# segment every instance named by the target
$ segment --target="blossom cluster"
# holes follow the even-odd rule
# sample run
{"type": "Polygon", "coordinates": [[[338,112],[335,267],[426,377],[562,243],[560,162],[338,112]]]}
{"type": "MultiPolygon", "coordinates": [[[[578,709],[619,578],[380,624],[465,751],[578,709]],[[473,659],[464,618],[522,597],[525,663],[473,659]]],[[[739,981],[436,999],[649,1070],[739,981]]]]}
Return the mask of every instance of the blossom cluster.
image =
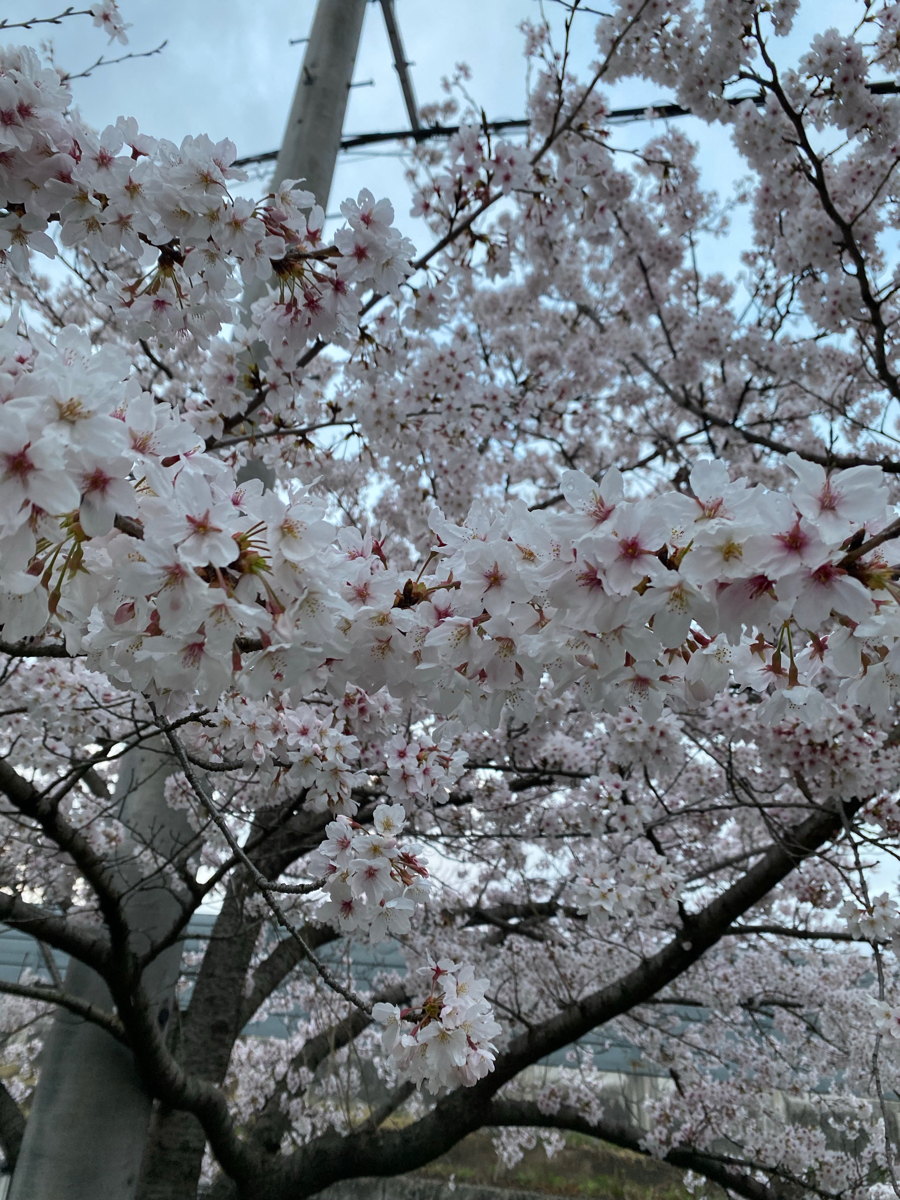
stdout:
{"type": "Polygon", "coordinates": [[[573,892],[574,902],[593,925],[600,927],[611,921],[619,921],[661,910],[674,910],[677,904],[679,880],[677,874],[663,856],[656,853],[651,847],[641,843],[625,852],[613,856],[611,848],[584,874],[577,878],[573,892]]]}
{"type": "Polygon", "coordinates": [[[361,754],[357,739],[336,721],[330,712],[320,716],[309,704],[293,706],[283,698],[278,704],[267,704],[231,694],[221,699],[213,712],[206,717],[191,741],[192,750],[217,765],[227,763],[234,769],[253,769],[267,781],[278,775],[292,785],[306,790],[312,809],[350,816],[356,814],[357,804],[352,795],[354,787],[367,783],[368,774],[355,766],[361,754]]]}
{"type": "MultiPolygon", "coordinates": [[[[214,143],[206,136],[184,138],[180,146],[142,134],[133,118],[121,118],[97,135],[70,113],[71,93],[55,70],[42,67],[33,50],[18,48],[0,51],[0,80],[5,98],[0,128],[0,204],[8,210],[0,217],[2,262],[27,275],[32,251],[55,258],[58,245],[47,232],[51,221],[58,223],[61,246],[81,248],[104,267],[106,284],[99,297],[122,322],[131,339],[155,337],[167,340],[189,336],[203,343],[236,318],[240,285],[272,280],[276,287],[257,301],[254,312],[259,334],[279,362],[291,362],[317,337],[341,340],[354,335],[362,290],[393,291],[409,272],[410,243],[393,228],[393,207],[366,191],[341,206],[347,221],[331,246],[323,241],[324,212],[314,196],[289,179],[259,202],[231,194],[235,185],[246,180],[246,173],[233,166],[237,148],[227,140],[214,143]]],[[[115,37],[120,30],[113,7],[95,8],[115,37]]]]}
{"type": "Polygon", "coordinates": [[[870,996],[876,1028],[880,1033],[886,1035],[895,1041],[900,1039],[900,1005],[894,1005],[870,996]]]}
{"type": "Polygon", "coordinates": [[[432,177],[414,193],[412,212],[427,218],[446,217],[485,197],[493,184],[503,196],[527,186],[532,174],[527,152],[523,147],[501,140],[490,147],[482,129],[470,121],[464,120],[450,140],[443,170],[432,177]]]}
{"type": "MultiPolygon", "coordinates": [[[[32,639],[73,659],[62,671],[11,668],[8,749],[39,773],[68,760],[129,730],[117,716],[142,696],[170,717],[194,713],[180,735],[196,763],[240,780],[223,805],[236,825],[284,782],[328,825],[324,842],[302,867],[324,883],[315,916],[350,937],[424,939],[410,921],[430,882],[421,851],[401,840],[405,820],[469,846],[489,887],[521,874],[528,838],[571,840],[544,879],[500,899],[539,924],[543,895],[561,896],[559,921],[577,947],[549,938],[566,996],[517,961],[516,922],[497,917],[482,957],[497,952],[516,988],[504,1001],[539,1020],[611,970],[609,958],[632,967],[634,926],[646,948],[668,927],[682,880],[721,879],[756,846],[771,808],[877,793],[872,818],[897,833],[897,754],[883,728],[900,689],[895,490],[877,466],[831,471],[790,453],[786,473],[758,449],[781,435],[826,463],[869,411],[874,376],[834,341],[771,336],[765,319],[741,329],[723,281],[689,276],[685,246],[713,210],[696,185],[692,153],[677,133],[656,139],[631,178],[605,143],[603,100],[550,73],[538,83],[529,108],[538,142],[578,113],[552,155],[498,141],[466,119],[414,204],[438,232],[500,195],[509,197],[496,227],[449,245],[447,277],[417,278],[410,305],[379,309],[340,377],[323,354],[315,378],[303,375],[312,344],[353,342],[366,293],[399,293],[413,250],[393,227],[393,208],[366,191],[341,207],[347,223],[327,245],[316,199],[289,180],[258,201],[241,198],[231,143],[155,141],[124,117],[98,134],[81,126],[57,72],[43,72],[29,50],[0,55],[0,263],[25,279],[33,254],[55,255],[59,243],[100,267],[104,286],[90,301],[112,319],[132,353],[68,327],[51,342],[13,318],[0,335],[0,627],[6,650],[26,659],[32,639]],[[306,426],[336,424],[339,411],[387,486],[370,507],[350,461],[312,446],[306,426]],[[688,727],[665,706],[703,722],[710,756],[727,744],[728,777],[687,761],[688,727]],[[816,395],[845,395],[841,436],[824,448],[815,421],[799,424],[816,395]],[[173,357],[172,376],[143,391],[134,367],[136,338],[173,357]],[[689,427],[698,379],[704,450],[729,462],[699,459],[689,436],[670,446],[659,430],[689,427]],[[461,746],[486,750],[467,807],[453,793],[470,757],[461,746]],[[276,465],[277,487],[238,480],[247,453],[276,465]],[[103,713],[94,721],[67,703],[67,669],[103,713]],[[683,453],[684,469],[623,476],[609,463],[669,462],[683,453]],[[378,506],[394,520],[395,540],[363,527],[378,506]],[[757,801],[720,804],[736,779],[757,801]],[[750,449],[730,427],[740,410],[750,449]],[[261,298],[239,312],[240,289],[261,298]],[[481,249],[486,289],[473,283],[481,249]]],[[[624,4],[600,33],[601,53],[621,38],[618,66],[675,86],[693,110],[732,121],[736,142],[762,179],[754,200],[760,293],[796,296],[817,328],[841,332],[860,323],[859,289],[817,196],[803,191],[795,131],[774,102],[728,106],[708,86],[749,63],[748,24],[735,8],[708,30],[686,0],[675,23],[652,27],[666,5],[646,5],[630,43],[623,30],[639,6],[624,4]]],[[[862,43],[830,32],[819,37],[789,85],[811,118],[868,141],[829,162],[826,180],[870,263],[878,261],[879,207],[865,193],[893,171],[898,116],[868,92],[862,43]]],[[[438,1087],[472,1083],[492,1068],[497,1026],[475,968],[440,959],[420,1007],[377,1006],[386,1051],[407,1077],[438,1087]]],[[[797,872],[772,901],[790,912],[839,906],[847,871],[824,859],[797,872]]],[[[93,800],[75,792],[60,805],[99,854],[118,845],[101,774],[93,800]]],[[[888,896],[841,910],[852,937],[888,941],[899,925],[888,896]]],[[[25,864],[55,903],[74,873],[35,843],[25,864]]],[[[702,1129],[671,1102],[653,1145],[702,1129]]],[[[717,986],[738,995],[755,973],[768,984],[772,958],[717,986]]],[[[112,0],[90,10],[112,36],[125,37],[112,0]]],[[[753,1063],[755,1088],[783,1087],[770,1064],[753,1063]]],[[[897,1008],[885,1005],[878,1026],[896,1038],[897,1008]]],[[[896,21],[879,45],[886,62],[896,53],[896,21]]],[[[168,790],[194,803],[183,775],[168,790]]],[[[789,0],[771,18],[789,26],[789,0]]],[[[527,957],[546,962],[537,937],[527,957]]]]}
{"type": "Polygon", "coordinates": [[[372,1007],[374,1019],[385,1026],[382,1041],[384,1051],[393,1057],[405,1077],[419,1084],[424,1081],[432,1092],[462,1084],[470,1086],[492,1070],[496,1048],[492,1041],[500,1032],[489,1001],[485,997],[487,979],[476,979],[472,967],[441,958],[432,968],[422,968],[431,978],[431,990],[424,1002],[414,1009],[381,1002],[372,1007]]]}
{"type": "Polygon", "coordinates": [[[562,478],[570,514],[535,512],[516,502],[500,515],[477,503],[460,526],[435,510],[431,521],[440,571],[411,580],[389,565],[379,542],[328,522],[325,504],[295,482],[286,497],[236,480],[232,468],[202,450],[180,411],[152,401],[130,378],[125,357],[109,346],[93,352],[86,336],[70,327],[54,344],[18,338],[15,316],[0,334],[1,429],[0,472],[0,616],[8,642],[59,630],[68,648],[123,687],[143,691],[170,711],[195,701],[212,708],[228,688],[256,700],[292,688],[357,686],[371,692],[385,686],[396,696],[432,684],[438,711],[496,725],[506,705],[528,714],[535,686],[549,675],[557,689],[579,684],[591,707],[611,712],[628,705],[652,722],[670,696],[695,706],[735,683],[768,696],[759,717],[770,722],[798,712],[813,721],[831,709],[817,682],[827,675],[839,682],[839,699],[883,712],[894,692],[900,628],[891,571],[881,553],[865,556],[865,539],[884,531],[894,517],[879,468],[863,467],[832,473],[790,455],[797,481],[790,495],[732,480],[723,464],[701,460],[690,473],[690,490],[627,500],[620,474],[611,470],[599,485],[576,471],[562,478]]]}
{"type": "Polygon", "coordinates": [[[446,794],[463,773],[467,756],[462,749],[453,749],[449,742],[437,745],[424,733],[412,739],[398,732],[384,743],[385,783],[388,794],[408,806],[424,803],[441,794],[446,794]]]}
{"type": "Polygon", "coordinates": [[[421,849],[413,845],[402,845],[398,840],[407,819],[403,805],[378,804],[373,813],[373,831],[341,815],[327,826],[325,839],[309,861],[309,870],[322,876],[327,898],[317,910],[318,919],[334,924],[342,933],[366,932],[371,943],[381,942],[385,937],[408,933],[415,905],[429,894],[430,882],[421,849]]]}
{"type": "Polygon", "coordinates": [[[900,915],[896,902],[885,892],[862,907],[853,901],[847,901],[840,910],[840,916],[846,921],[848,932],[853,936],[874,942],[889,940],[900,930],[900,915]]]}

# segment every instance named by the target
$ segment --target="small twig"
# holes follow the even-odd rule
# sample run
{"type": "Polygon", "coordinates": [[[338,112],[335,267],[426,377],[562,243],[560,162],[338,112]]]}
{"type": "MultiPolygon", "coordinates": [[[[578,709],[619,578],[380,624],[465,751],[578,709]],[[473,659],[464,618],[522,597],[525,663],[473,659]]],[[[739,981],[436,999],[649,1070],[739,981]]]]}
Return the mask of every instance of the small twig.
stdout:
{"type": "Polygon", "coordinates": [[[237,841],[224,818],[215,806],[203,783],[193,770],[192,758],[175,735],[173,726],[159,720],[155,706],[151,703],[151,708],[159,726],[173,747],[188,781],[216,825],[225,838],[235,856],[250,872],[254,882],[263,892],[308,895],[320,889],[325,881],[324,877],[305,884],[278,884],[268,879],[255,865],[237,841]]]}
{"type": "Polygon", "coordinates": [[[69,82],[78,79],[90,77],[93,71],[100,67],[118,64],[131,59],[149,58],[158,54],[166,47],[168,39],[165,39],[160,45],[153,49],[145,52],[131,52],[114,59],[110,60],[101,55],[94,63],[84,70],[76,74],[63,74],[63,82],[69,82]]]}
{"type": "Polygon", "coordinates": [[[66,17],[85,15],[93,16],[90,10],[75,10],[73,6],[69,6],[54,17],[33,17],[21,22],[12,23],[6,19],[0,20],[0,30],[15,29],[21,29],[30,30],[34,25],[43,24],[59,25],[66,17]]]}
{"type": "Polygon", "coordinates": [[[242,769],[248,765],[248,760],[244,759],[236,760],[224,760],[221,762],[214,762],[206,760],[185,751],[186,755],[192,764],[205,771],[222,773],[242,769]]]}
{"type": "MultiPolygon", "coordinates": [[[[139,343],[145,355],[157,369],[163,372],[170,379],[174,379],[174,374],[171,368],[153,353],[147,343],[146,339],[140,338],[139,343]]],[[[164,46],[165,42],[161,44],[164,46]]]]}
{"type": "Polygon", "coordinates": [[[900,536],[900,518],[889,525],[882,531],[854,549],[849,551],[836,565],[840,568],[844,568],[850,565],[866,553],[887,541],[891,540],[900,536]]]}
{"type": "Polygon", "coordinates": [[[144,528],[142,524],[139,520],[119,514],[116,514],[114,518],[114,527],[122,532],[139,539],[143,540],[144,536],[144,528]]]}
{"type": "Polygon", "coordinates": [[[51,951],[45,942],[39,940],[38,944],[44,963],[48,970],[55,986],[58,991],[64,990],[64,985],[63,980],[51,951]]]}

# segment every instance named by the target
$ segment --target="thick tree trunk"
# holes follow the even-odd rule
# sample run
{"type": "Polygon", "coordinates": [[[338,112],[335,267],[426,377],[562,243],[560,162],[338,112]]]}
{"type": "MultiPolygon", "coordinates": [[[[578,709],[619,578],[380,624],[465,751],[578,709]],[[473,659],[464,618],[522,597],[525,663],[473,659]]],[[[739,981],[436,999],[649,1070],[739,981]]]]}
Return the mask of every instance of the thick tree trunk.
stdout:
{"type": "Polygon", "coordinates": [[[11,1172],[15,1167],[24,1133],[25,1119],[18,1105],[4,1084],[0,1081],[0,1147],[3,1153],[6,1171],[11,1172]]]}
{"type": "MultiPolygon", "coordinates": [[[[243,909],[244,893],[237,875],[232,878],[210,940],[180,1031],[178,1058],[186,1070],[216,1085],[224,1082],[234,1043],[255,1009],[249,1010],[244,986],[261,929],[258,921],[247,922],[243,909]]],[[[195,1200],[206,1139],[198,1120],[188,1113],[159,1106],[153,1114],[136,1200],[195,1200]]],[[[254,856],[260,871],[273,878],[320,841],[325,821],[322,814],[302,814],[272,836],[264,851],[254,856]]],[[[265,998],[295,966],[300,956],[295,942],[280,943],[255,977],[265,998]]],[[[314,948],[335,936],[325,928],[306,928],[307,943],[314,948]]]]}
{"type": "MultiPolygon", "coordinates": [[[[244,919],[241,900],[230,888],[224,904],[215,923],[204,969],[198,979],[182,1027],[179,1045],[179,1059],[187,1071],[213,1083],[220,1083],[224,1080],[234,1043],[240,1031],[244,983],[259,934],[259,922],[247,923],[244,919]]],[[[206,1139],[200,1123],[191,1114],[159,1106],[153,1114],[136,1200],[195,1200],[206,1139]]]]}
{"type": "MultiPolygon", "coordinates": [[[[131,1053],[106,1032],[62,1009],[57,1013],[41,1056],[40,1076],[13,1177],[10,1200],[132,1200],[135,1194],[152,1103],[138,1076],[131,1053]]],[[[185,814],[168,808],[163,787],[171,768],[169,759],[157,750],[133,751],[124,762],[117,790],[121,818],[131,833],[122,848],[118,874],[124,884],[133,888],[121,906],[132,933],[130,947],[139,954],[171,926],[180,914],[180,903],[163,876],[146,881],[130,859],[136,850],[149,846],[167,860],[194,837],[185,814]]],[[[144,973],[143,983],[163,1025],[168,1020],[180,967],[181,947],[178,943],[158,957],[144,973]]],[[[90,968],[72,959],[66,975],[65,988],[69,992],[111,1012],[114,1005],[104,981],[90,968]]]]}

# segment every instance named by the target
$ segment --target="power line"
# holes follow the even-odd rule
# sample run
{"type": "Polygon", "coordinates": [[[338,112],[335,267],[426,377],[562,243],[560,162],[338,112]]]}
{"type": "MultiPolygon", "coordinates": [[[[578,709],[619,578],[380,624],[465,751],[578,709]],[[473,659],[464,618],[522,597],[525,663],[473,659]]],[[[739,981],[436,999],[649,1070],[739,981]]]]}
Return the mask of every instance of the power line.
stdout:
{"type": "MultiPolygon", "coordinates": [[[[451,136],[458,131],[459,126],[433,125],[415,130],[409,129],[396,131],[378,132],[350,136],[341,140],[339,148],[343,151],[369,145],[409,139],[418,142],[451,136]]],[[[489,122],[486,127],[491,133],[508,129],[526,129],[530,123],[527,119],[509,119],[489,122]]],[[[277,157],[277,151],[269,151],[235,160],[233,165],[239,167],[255,163],[274,161],[277,157]]]]}
{"type": "MultiPolygon", "coordinates": [[[[342,151],[385,142],[411,140],[417,143],[451,136],[459,131],[460,125],[435,125],[426,127],[355,135],[341,139],[340,146],[342,151]]],[[[676,118],[695,115],[692,110],[673,103],[611,110],[607,115],[608,120],[627,121],[676,118]]],[[[490,133],[529,128],[530,121],[526,118],[490,121],[482,127],[490,133]]],[[[866,85],[872,95],[900,95],[900,84],[890,81],[881,81],[866,85]]],[[[235,160],[234,166],[239,167],[255,163],[274,161],[277,157],[278,151],[269,151],[235,160]]],[[[752,95],[727,98],[727,104],[734,106],[749,100],[756,104],[764,103],[765,98],[762,93],[752,95]]]]}

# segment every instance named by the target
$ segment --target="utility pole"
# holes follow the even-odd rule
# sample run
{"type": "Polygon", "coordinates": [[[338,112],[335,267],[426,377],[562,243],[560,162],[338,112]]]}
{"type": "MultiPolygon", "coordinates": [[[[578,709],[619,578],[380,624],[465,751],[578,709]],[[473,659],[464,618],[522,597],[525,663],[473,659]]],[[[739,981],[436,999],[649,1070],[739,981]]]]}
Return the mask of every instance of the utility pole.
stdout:
{"type": "Polygon", "coordinates": [[[394,9],[394,0],[380,0],[394,60],[394,65],[398,75],[412,131],[419,132],[421,125],[413,85],[408,69],[411,64],[406,59],[399,28],[394,9]]]}
{"type": "MultiPolygon", "coordinates": [[[[367,0],[318,0],[304,58],[272,178],[273,187],[288,179],[300,179],[326,212],[338,154],[367,0]]],[[[248,314],[252,304],[267,292],[267,282],[255,279],[245,288],[241,309],[248,314]]]]}
{"type": "Polygon", "coordinates": [[[319,0],[273,177],[275,185],[287,178],[301,178],[326,212],[338,152],[365,12],[366,0],[319,0]]]}
{"type": "MultiPolygon", "coordinates": [[[[318,0],[281,147],[278,153],[272,180],[273,187],[288,179],[301,179],[326,213],[340,144],[367,0],[318,0]]],[[[240,482],[259,477],[268,488],[274,484],[274,474],[262,461],[251,460],[242,467],[238,477],[240,482]]],[[[256,278],[245,289],[240,306],[247,321],[253,303],[267,293],[268,283],[256,278]]],[[[262,363],[267,348],[261,343],[254,343],[253,354],[262,363]]]]}
{"type": "MultiPolygon", "coordinates": [[[[138,1076],[131,1052],[103,1029],[65,1010],[58,1010],[41,1053],[39,1079],[12,1180],[10,1200],[130,1200],[136,1188],[152,1103],[138,1076]]],[[[112,809],[128,831],[111,878],[125,896],[120,907],[131,930],[128,949],[142,954],[175,923],[182,909],[163,872],[147,879],[133,857],[149,846],[165,861],[173,858],[195,839],[185,812],[172,810],[166,802],[164,784],[171,767],[160,740],[143,750],[134,749],[124,756],[112,809]]],[[[181,947],[177,944],[160,955],[144,974],[144,985],[163,1028],[173,1007],[174,991],[180,969],[181,947]]],[[[65,976],[64,991],[111,1013],[113,1001],[102,978],[89,967],[72,958],[65,976]]]]}

